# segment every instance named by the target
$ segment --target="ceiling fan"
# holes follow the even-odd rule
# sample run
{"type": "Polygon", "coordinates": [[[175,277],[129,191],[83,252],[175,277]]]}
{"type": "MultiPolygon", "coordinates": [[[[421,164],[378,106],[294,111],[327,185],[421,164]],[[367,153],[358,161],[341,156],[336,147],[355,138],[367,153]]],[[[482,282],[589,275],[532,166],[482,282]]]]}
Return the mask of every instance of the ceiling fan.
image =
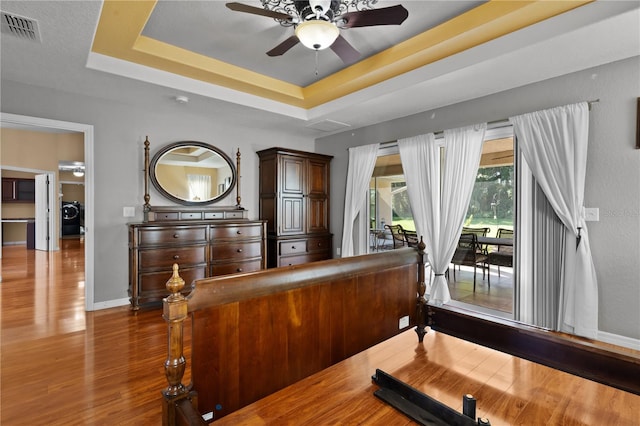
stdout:
{"type": "Polygon", "coordinates": [[[408,16],[408,12],[403,6],[399,5],[377,9],[370,9],[370,3],[376,3],[369,0],[261,0],[264,8],[255,7],[235,2],[227,3],[226,6],[231,10],[274,18],[284,27],[294,27],[296,33],[266,53],[270,56],[280,56],[299,43],[310,49],[317,51],[329,48],[340,57],[343,62],[348,65],[354,63],[360,58],[360,54],[340,33],[341,29],[382,25],[400,25],[408,16]],[[350,6],[357,10],[349,12],[350,6]]]}

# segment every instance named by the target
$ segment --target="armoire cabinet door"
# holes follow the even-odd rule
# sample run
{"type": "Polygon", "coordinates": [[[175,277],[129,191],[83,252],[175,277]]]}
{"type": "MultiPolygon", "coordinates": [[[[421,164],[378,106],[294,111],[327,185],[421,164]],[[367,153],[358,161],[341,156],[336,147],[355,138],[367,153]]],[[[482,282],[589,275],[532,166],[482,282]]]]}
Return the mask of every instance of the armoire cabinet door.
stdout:
{"type": "Polygon", "coordinates": [[[305,232],[305,208],[304,201],[305,197],[304,184],[304,169],[306,160],[298,157],[283,155],[280,160],[281,162],[281,189],[280,193],[281,213],[279,219],[279,235],[301,234],[305,232]]]}
{"type": "Polygon", "coordinates": [[[320,161],[309,158],[307,167],[308,175],[307,181],[308,183],[306,210],[307,228],[306,233],[325,233],[329,232],[328,207],[328,202],[329,163],[326,161],[320,161]]]}

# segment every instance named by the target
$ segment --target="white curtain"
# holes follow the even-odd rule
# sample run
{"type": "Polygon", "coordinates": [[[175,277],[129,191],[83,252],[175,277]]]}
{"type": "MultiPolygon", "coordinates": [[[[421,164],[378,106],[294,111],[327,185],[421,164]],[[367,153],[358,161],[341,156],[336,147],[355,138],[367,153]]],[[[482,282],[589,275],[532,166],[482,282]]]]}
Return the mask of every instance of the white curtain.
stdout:
{"type": "Polygon", "coordinates": [[[479,166],[486,124],[483,124],[445,131],[441,154],[441,147],[432,133],[425,135],[399,140],[398,144],[411,206],[418,235],[423,237],[430,264],[435,276],[429,295],[429,302],[440,304],[448,303],[451,299],[444,273],[448,268],[460,235],[479,166]]]}
{"type": "Polygon", "coordinates": [[[559,329],[589,338],[596,338],[598,329],[598,299],[597,278],[592,258],[587,227],[583,215],[584,187],[585,182],[588,138],[588,103],[580,103],[522,115],[510,118],[517,140],[530,169],[560,219],[566,227],[564,262],[562,266],[562,273],[559,310],[559,329]]]}
{"type": "Polygon", "coordinates": [[[187,174],[187,179],[189,187],[189,196],[190,200],[198,201],[199,200],[209,200],[211,197],[211,177],[207,175],[201,175],[187,174]]]}
{"type": "Polygon", "coordinates": [[[342,257],[347,257],[368,252],[369,241],[368,236],[368,198],[370,182],[377,157],[379,144],[372,144],[349,149],[349,161],[345,197],[345,206],[342,245],[342,257]]]}

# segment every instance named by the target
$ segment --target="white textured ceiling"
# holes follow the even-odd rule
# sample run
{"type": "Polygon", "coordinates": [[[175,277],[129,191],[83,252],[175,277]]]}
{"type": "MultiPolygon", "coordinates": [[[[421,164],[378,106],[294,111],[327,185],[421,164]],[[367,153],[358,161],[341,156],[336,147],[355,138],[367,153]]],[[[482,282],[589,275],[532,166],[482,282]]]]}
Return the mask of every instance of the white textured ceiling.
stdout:
{"type": "MultiPolygon", "coordinates": [[[[102,6],[98,1],[4,1],[0,3],[1,10],[38,20],[43,42],[35,43],[2,35],[0,60],[2,81],[9,80],[138,105],[163,103],[172,104],[175,95],[188,95],[192,101],[183,107],[196,114],[217,114],[230,123],[240,125],[250,121],[253,127],[286,129],[297,136],[319,137],[332,133],[308,128],[310,124],[331,120],[349,124],[353,129],[367,125],[451,104],[640,54],[640,1],[598,1],[378,84],[300,113],[291,113],[291,108],[224,88],[190,84],[186,79],[148,72],[141,74],[138,66],[120,66],[102,70],[95,66],[89,68],[91,46],[102,6]]],[[[264,53],[286,37],[288,30],[269,18],[228,11],[222,2],[162,1],[155,9],[145,30],[149,35],[208,54],[222,56],[230,62],[303,85],[313,74],[314,54],[299,46],[279,58],[268,58],[264,53]],[[196,34],[191,39],[189,29],[196,34]]],[[[410,14],[405,24],[399,26],[350,29],[345,37],[365,55],[409,37],[431,25],[473,6],[474,2],[403,1],[410,14]]],[[[341,65],[329,50],[319,55],[319,69],[324,73],[341,65]]]]}

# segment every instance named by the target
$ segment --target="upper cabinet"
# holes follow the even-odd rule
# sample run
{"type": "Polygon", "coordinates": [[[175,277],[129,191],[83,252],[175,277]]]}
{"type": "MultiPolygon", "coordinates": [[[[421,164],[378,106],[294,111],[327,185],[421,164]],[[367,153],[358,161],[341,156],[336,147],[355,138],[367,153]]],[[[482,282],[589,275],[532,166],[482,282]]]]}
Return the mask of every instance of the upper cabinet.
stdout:
{"type": "Polygon", "coordinates": [[[260,219],[267,220],[268,248],[268,261],[270,267],[290,265],[331,258],[331,237],[329,223],[329,184],[331,156],[279,148],[272,148],[257,152],[260,159],[259,198],[260,219]]]}
{"type": "Polygon", "coordinates": [[[2,202],[12,202],[35,203],[35,179],[11,178],[2,178],[2,202]]]}

